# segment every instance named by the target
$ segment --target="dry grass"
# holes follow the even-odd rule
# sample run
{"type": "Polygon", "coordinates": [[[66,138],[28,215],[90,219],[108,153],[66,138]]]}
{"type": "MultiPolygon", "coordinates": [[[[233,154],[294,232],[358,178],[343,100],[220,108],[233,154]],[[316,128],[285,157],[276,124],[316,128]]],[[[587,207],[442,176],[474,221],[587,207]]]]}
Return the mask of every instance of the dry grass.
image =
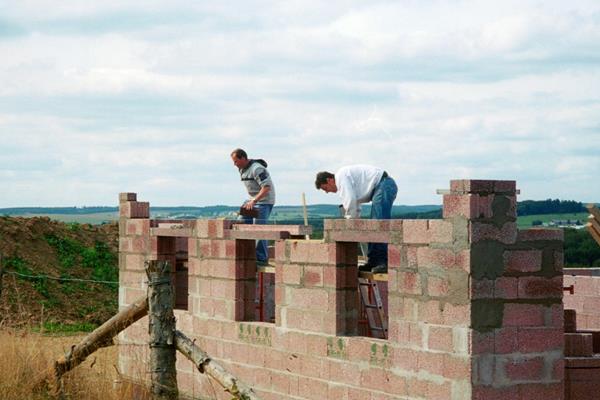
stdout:
{"type": "MultiPolygon", "coordinates": [[[[42,380],[50,365],[70,348],[81,340],[84,336],[48,336],[21,330],[13,330],[5,328],[0,331],[0,399],[6,400],[19,399],[50,399],[48,387],[35,384],[42,380]]],[[[97,350],[94,354],[90,355],[86,361],[65,375],[63,379],[63,398],[72,399],[106,400],[129,399],[142,399],[147,397],[139,388],[125,383],[116,386],[114,381],[119,381],[119,375],[117,369],[117,349],[115,345],[97,350]]]]}

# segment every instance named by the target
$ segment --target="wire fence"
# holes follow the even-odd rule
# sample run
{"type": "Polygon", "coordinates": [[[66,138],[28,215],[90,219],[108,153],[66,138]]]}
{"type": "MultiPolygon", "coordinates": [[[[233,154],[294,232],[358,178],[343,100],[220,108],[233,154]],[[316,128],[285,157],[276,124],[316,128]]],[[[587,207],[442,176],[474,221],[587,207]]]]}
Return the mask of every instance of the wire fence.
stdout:
{"type": "Polygon", "coordinates": [[[19,272],[13,271],[6,271],[6,270],[2,273],[6,274],[10,274],[21,277],[33,279],[46,279],[60,281],[70,281],[92,283],[117,285],[120,283],[117,281],[109,281],[88,279],[72,278],[56,277],[48,275],[34,275],[24,274],[19,272]]]}

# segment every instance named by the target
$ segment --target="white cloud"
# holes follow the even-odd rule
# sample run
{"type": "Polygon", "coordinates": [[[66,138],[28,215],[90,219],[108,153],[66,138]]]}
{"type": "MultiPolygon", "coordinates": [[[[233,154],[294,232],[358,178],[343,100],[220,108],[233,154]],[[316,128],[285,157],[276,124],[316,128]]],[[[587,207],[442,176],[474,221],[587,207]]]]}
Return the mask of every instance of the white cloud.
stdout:
{"type": "Polygon", "coordinates": [[[245,197],[228,154],[238,145],[269,161],[281,204],[296,204],[303,190],[313,202],[338,200],[314,190],[314,173],[358,161],[382,166],[398,179],[400,203],[441,202],[434,189],[446,187],[450,178],[518,179],[524,195],[536,198],[557,197],[592,200],[597,196],[591,171],[598,170],[600,95],[600,3],[595,1],[503,2],[444,1],[364,2],[341,0],[327,3],[254,1],[238,3],[152,2],[15,2],[5,7],[3,18],[24,32],[0,38],[0,53],[9,54],[0,67],[0,137],[6,144],[0,147],[0,179],[5,190],[0,206],[95,204],[113,201],[119,191],[136,191],[154,204],[237,204],[245,197]]]}

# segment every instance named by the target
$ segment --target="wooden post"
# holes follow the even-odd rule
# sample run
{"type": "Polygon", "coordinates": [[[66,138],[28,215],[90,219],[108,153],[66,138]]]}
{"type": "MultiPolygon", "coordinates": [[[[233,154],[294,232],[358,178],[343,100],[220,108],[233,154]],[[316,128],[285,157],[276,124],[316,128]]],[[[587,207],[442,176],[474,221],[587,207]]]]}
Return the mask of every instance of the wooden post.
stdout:
{"type": "Polygon", "coordinates": [[[214,361],[191,340],[180,331],[175,331],[175,341],[177,349],[189,359],[201,373],[204,373],[216,380],[220,385],[236,399],[243,400],[261,400],[252,389],[241,382],[217,363],[214,361]]]}
{"type": "MultiPolygon", "coordinates": [[[[304,221],[304,225],[307,226],[308,226],[307,208],[306,203],[305,193],[303,191],[302,196],[303,213],[304,221]]],[[[306,233],[305,237],[306,241],[310,239],[310,235],[306,233]]]]}
{"type": "Polygon", "coordinates": [[[178,393],[176,375],[176,352],[174,336],[176,326],[174,314],[174,292],[172,286],[170,272],[170,262],[153,260],[145,262],[145,266],[148,279],[149,328],[150,364],[151,386],[150,391],[154,400],[174,400],[178,398],[178,393]]]}

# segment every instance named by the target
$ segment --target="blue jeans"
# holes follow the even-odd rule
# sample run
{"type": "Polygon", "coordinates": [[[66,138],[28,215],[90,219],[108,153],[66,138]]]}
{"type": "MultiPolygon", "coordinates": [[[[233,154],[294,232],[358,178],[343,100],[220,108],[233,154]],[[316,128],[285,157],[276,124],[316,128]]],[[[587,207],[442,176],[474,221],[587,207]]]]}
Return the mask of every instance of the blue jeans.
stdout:
{"type": "MultiPolygon", "coordinates": [[[[255,207],[259,212],[258,218],[253,219],[252,217],[240,216],[240,219],[244,221],[244,223],[249,224],[266,224],[267,222],[273,207],[273,204],[256,204],[255,207]]],[[[260,262],[268,262],[268,242],[265,240],[258,240],[256,250],[256,260],[260,262]]]]}
{"type": "MultiPolygon", "coordinates": [[[[394,180],[390,176],[382,179],[373,192],[370,219],[391,219],[391,214],[392,206],[397,194],[397,186],[394,180]]],[[[386,243],[368,243],[368,263],[374,266],[380,265],[382,264],[387,265],[388,257],[388,247],[386,243]]]]}

